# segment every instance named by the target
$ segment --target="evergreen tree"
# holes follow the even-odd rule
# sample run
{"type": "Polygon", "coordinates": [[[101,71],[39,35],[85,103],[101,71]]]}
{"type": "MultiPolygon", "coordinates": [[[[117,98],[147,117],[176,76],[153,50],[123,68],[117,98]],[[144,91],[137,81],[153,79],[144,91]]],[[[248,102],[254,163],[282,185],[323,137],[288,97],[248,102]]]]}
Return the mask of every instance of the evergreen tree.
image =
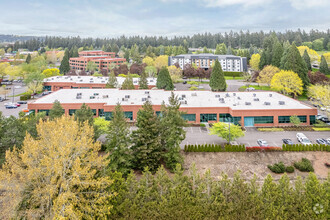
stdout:
{"type": "Polygon", "coordinates": [[[160,128],[159,121],[158,117],[154,113],[154,111],[150,102],[147,100],[137,114],[137,121],[136,125],[138,129],[132,132],[132,143],[134,143],[131,148],[133,152],[134,164],[135,169],[143,170],[145,167],[149,167],[150,171],[156,171],[160,164],[161,155],[160,134],[160,128]]]}
{"type": "Polygon", "coordinates": [[[283,53],[283,48],[280,42],[278,41],[277,40],[273,47],[272,61],[272,65],[278,67],[279,69],[281,61],[281,60],[283,53]]]}
{"type": "Polygon", "coordinates": [[[63,114],[64,116],[64,110],[61,105],[59,101],[57,100],[55,100],[52,107],[49,112],[49,117],[52,121],[53,120],[57,118],[60,118],[63,114]]]}
{"type": "Polygon", "coordinates": [[[147,76],[144,70],[141,74],[141,76],[139,80],[139,89],[149,89],[148,84],[147,76]]]}
{"type": "Polygon", "coordinates": [[[106,88],[116,88],[117,86],[117,79],[114,73],[114,71],[110,71],[112,72],[110,73],[108,81],[106,85],[106,88]]]}
{"type": "Polygon", "coordinates": [[[280,68],[280,69],[284,69],[284,65],[286,61],[286,59],[285,61],[286,57],[291,45],[290,45],[289,41],[286,41],[283,45],[283,54],[281,59],[280,68]]]}
{"type": "Polygon", "coordinates": [[[261,54],[259,65],[259,69],[262,70],[267,64],[268,56],[267,58],[268,52],[269,51],[263,50],[261,54]]]}
{"type": "Polygon", "coordinates": [[[128,63],[130,61],[129,56],[130,58],[130,54],[128,49],[126,49],[124,55],[124,57],[128,63]]]}
{"type": "Polygon", "coordinates": [[[32,55],[28,54],[26,60],[26,62],[28,65],[31,61],[31,56],[32,55]]]}
{"type": "Polygon", "coordinates": [[[322,54],[321,58],[320,69],[319,67],[320,72],[325,74],[327,74],[325,75],[330,74],[329,68],[326,60],[324,56],[322,54]]]}
{"type": "Polygon", "coordinates": [[[77,46],[74,46],[73,48],[72,57],[79,57],[78,49],[77,46]]]}
{"type": "Polygon", "coordinates": [[[186,133],[184,129],[187,123],[182,117],[182,113],[179,109],[180,105],[177,95],[176,97],[173,92],[169,98],[169,105],[165,106],[165,104],[162,105],[162,116],[160,117],[161,131],[161,144],[166,152],[164,156],[166,167],[173,171],[178,163],[182,165],[183,163],[183,158],[180,152],[181,149],[180,144],[185,138],[186,133]]]}
{"type": "Polygon", "coordinates": [[[66,49],[64,55],[64,56],[61,62],[59,69],[61,74],[65,74],[70,71],[69,58],[69,51],[70,50],[66,49]]]}
{"type": "Polygon", "coordinates": [[[289,50],[284,59],[285,60],[284,67],[285,70],[291,70],[296,73],[297,73],[303,82],[304,88],[306,88],[309,84],[310,82],[308,76],[308,71],[307,67],[296,46],[295,43],[292,43],[289,50]]]}
{"type": "Polygon", "coordinates": [[[308,69],[309,70],[311,71],[312,69],[310,58],[308,54],[307,50],[305,50],[303,56],[303,58],[305,62],[308,69]]]}
{"type": "Polygon", "coordinates": [[[174,88],[174,86],[168,70],[166,66],[163,66],[160,71],[157,77],[157,81],[156,86],[158,89],[173,90],[174,88]]]}
{"type": "Polygon", "coordinates": [[[134,90],[135,88],[135,87],[133,83],[133,79],[131,75],[129,74],[124,81],[122,85],[121,89],[126,90],[134,90]]]}
{"type": "Polygon", "coordinates": [[[80,109],[76,110],[75,114],[74,115],[75,120],[79,122],[80,125],[86,121],[88,121],[88,123],[91,127],[93,124],[93,118],[94,114],[91,108],[84,103],[83,103],[80,109]]]}
{"type": "Polygon", "coordinates": [[[112,116],[112,120],[108,127],[107,140],[107,152],[109,152],[109,169],[112,171],[117,171],[121,173],[125,176],[128,175],[132,167],[132,157],[130,147],[130,133],[129,126],[126,121],[125,115],[119,103],[116,106],[112,116]]]}
{"type": "Polygon", "coordinates": [[[214,68],[213,66],[210,78],[210,84],[209,84],[213,92],[214,91],[226,91],[227,86],[223,71],[222,70],[221,66],[218,60],[216,60],[215,63],[214,68]]]}

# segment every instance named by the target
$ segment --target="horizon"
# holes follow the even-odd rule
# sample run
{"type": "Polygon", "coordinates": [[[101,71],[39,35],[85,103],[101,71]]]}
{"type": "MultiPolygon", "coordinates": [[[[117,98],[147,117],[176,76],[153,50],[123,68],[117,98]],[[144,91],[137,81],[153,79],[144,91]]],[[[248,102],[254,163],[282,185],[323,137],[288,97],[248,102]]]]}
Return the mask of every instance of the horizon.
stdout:
{"type": "Polygon", "coordinates": [[[96,2],[88,0],[81,1],[73,0],[68,1],[46,2],[35,0],[28,2],[20,0],[13,2],[5,2],[1,4],[5,9],[0,16],[0,32],[5,35],[34,36],[40,37],[51,36],[91,38],[117,38],[121,36],[155,36],[159,37],[190,36],[195,34],[235,32],[244,31],[257,32],[261,30],[265,32],[273,31],[282,33],[288,30],[304,30],[308,32],[313,29],[327,31],[330,26],[330,13],[326,13],[330,10],[330,1],[324,0],[311,1],[305,0],[252,0],[248,1],[242,0],[204,0],[200,1],[176,0],[159,0],[152,2],[140,0],[133,1],[129,0],[124,4],[118,0],[107,1],[101,0],[96,2]]]}

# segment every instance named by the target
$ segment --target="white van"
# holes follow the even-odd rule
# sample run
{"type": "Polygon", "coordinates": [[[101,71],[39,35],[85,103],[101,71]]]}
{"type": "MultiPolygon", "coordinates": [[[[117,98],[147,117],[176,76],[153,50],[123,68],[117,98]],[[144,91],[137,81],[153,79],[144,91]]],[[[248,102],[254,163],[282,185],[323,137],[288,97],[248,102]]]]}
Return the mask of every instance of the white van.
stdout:
{"type": "Polygon", "coordinates": [[[302,133],[297,133],[296,135],[297,139],[301,144],[306,145],[310,145],[312,144],[310,140],[302,133]]]}

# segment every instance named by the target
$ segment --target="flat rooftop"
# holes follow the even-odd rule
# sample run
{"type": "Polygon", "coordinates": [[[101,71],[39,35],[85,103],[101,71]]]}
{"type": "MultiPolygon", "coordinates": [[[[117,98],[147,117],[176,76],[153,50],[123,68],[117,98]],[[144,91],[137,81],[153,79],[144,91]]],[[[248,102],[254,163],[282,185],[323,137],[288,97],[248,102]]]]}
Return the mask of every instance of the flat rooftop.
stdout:
{"type": "MultiPolygon", "coordinates": [[[[174,91],[174,94],[178,96],[181,103],[181,107],[229,107],[234,110],[258,110],[262,109],[265,110],[269,109],[272,110],[277,109],[281,110],[286,109],[313,109],[313,108],[298,101],[275,92],[222,92],[200,91],[174,91]]],[[[151,101],[153,105],[161,105],[163,101],[168,105],[168,99],[171,95],[171,91],[157,90],[130,90],[108,89],[62,89],[38,99],[32,103],[39,104],[52,103],[57,100],[64,104],[69,103],[105,103],[105,105],[115,105],[119,102],[123,105],[142,105],[147,100],[151,101]],[[77,99],[77,94],[80,93],[80,98],[77,99]]]]}
{"type": "MultiPolygon", "coordinates": [[[[106,84],[108,81],[109,77],[103,77],[85,76],[53,76],[55,77],[51,77],[44,79],[44,82],[53,83],[51,82],[62,83],[67,83],[86,84],[106,84]]],[[[157,79],[155,78],[147,78],[148,82],[148,85],[154,85],[155,87],[157,79]]],[[[121,85],[124,81],[127,78],[123,77],[116,77],[117,79],[118,84],[121,85]]],[[[140,78],[133,78],[133,84],[137,86],[140,78]]]]}

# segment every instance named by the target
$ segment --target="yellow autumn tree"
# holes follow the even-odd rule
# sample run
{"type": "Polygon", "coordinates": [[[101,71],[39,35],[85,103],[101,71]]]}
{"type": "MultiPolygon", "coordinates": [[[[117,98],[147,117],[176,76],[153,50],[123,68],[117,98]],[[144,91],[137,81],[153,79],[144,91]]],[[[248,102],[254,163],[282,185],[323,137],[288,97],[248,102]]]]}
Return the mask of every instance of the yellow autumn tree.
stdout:
{"type": "Polygon", "coordinates": [[[323,55],[325,58],[328,64],[330,64],[330,52],[326,52],[328,53],[324,53],[323,55]]]}
{"type": "Polygon", "coordinates": [[[294,96],[292,97],[302,94],[303,90],[303,83],[301,79],[299,78],[298,74],[292,71],[288,71],[282,70],[280,72],[276,73],[273,77],[271,81],[271,88],[272,88],[279,91],[284,94],[289,95],[289,94],[294,96]]]}
{"type": "Polygon", "coordinates": [[[310,58],[311,62],[316,62],[314,61],[320,62],[321,57],[318,54],[315,50],[308,48],[310,47],[304,46],[300,46],[298,47],[297,47],[299,51],[301,56],[303,56],[305,50],[307,50],[307,52],[310,58]]]}
{"type": "Polygon", "coordinates": [[[10,78],[11,79],[15,79],[21,76],[22,70],[23,69],[19,66],[8,66],[5,70],[5,74],[9,76],[10,78]]]}
{"type": "Polygon", "coordinates": [[[7,72],[6,74],[6,68],[10,66],[10,64],[6,62],[2,62],[4,63],[0,63],[0,76],[2,79],[5,75],[6,77],[7,72]]]}
{"type": "Polygon", "coordinates": [[[46,78],[54,76],[60,75],[59,69],[55,68],[51,68],[49,69],[45,69],[42,73],[46,78]]]}
{"type": "Polygon", "coordinates": [[[250,65],[253,70],[259,70],[260,56],[259,54],[253,54],[251,57],[250,61],[250,65]]]}
{"type": "Polygon", "coordinates": [[[153,66],[154,64],[154,59],[148,56],[147,56],[141,61],[146,64],[148,65],[146,66],[153,66]]]}
{"type": "Polygon", "coordinates": [[[326,109],[326,113],[330,118],[330,85],[313,85],[308,88],[308,96],[312,98],[312,102],[326,109]]]}
{"type": "Polygon", "coordinates": [[[113,194],[108,189],[112,183],[109,177],[104,174],[107,163],[106,156],[100,156],[98,153],[101,148],[100,143],[93,140],[93,128],[89,126],[87,122],[81,126],[71,117],[64,116],[53,121],[40,121],[37,126],[38,138],[34,139],[27,133],[21,150],[15,148],[11,151],[6,151],[6,161],[0,172],[0,191],[2,191],[2,209],[0,213],[7,219],[105,219],[110,212],[111,206],[109,202],[113,194]]]}
{"type": "Polygon", "coordinates": [[[259,74],[258,79],[257,77],[257,82],[260,84],[267,84],[269,86],[273,77],[276,73],[280,72],[280,69],[276,67],[271,65],[268,65],[263,68],[263,69],[259,74]]]}
{"type": "Polygon", "coordinates": [[[182,78],[182,72],[181,68],[177,68],[176,66],[172,65],[173,66],[169,66],[168,69],[170,76],[173,82],[174,83],[178,82],[178,80],[182,78]]]}
{"type": "Polygon", "coordinates": [[[158,57],[155,59],[154,65],[158,70],[162,68],[164,66],[168,66],[168,56],[166,55],[162,55],[158,57]]]}

